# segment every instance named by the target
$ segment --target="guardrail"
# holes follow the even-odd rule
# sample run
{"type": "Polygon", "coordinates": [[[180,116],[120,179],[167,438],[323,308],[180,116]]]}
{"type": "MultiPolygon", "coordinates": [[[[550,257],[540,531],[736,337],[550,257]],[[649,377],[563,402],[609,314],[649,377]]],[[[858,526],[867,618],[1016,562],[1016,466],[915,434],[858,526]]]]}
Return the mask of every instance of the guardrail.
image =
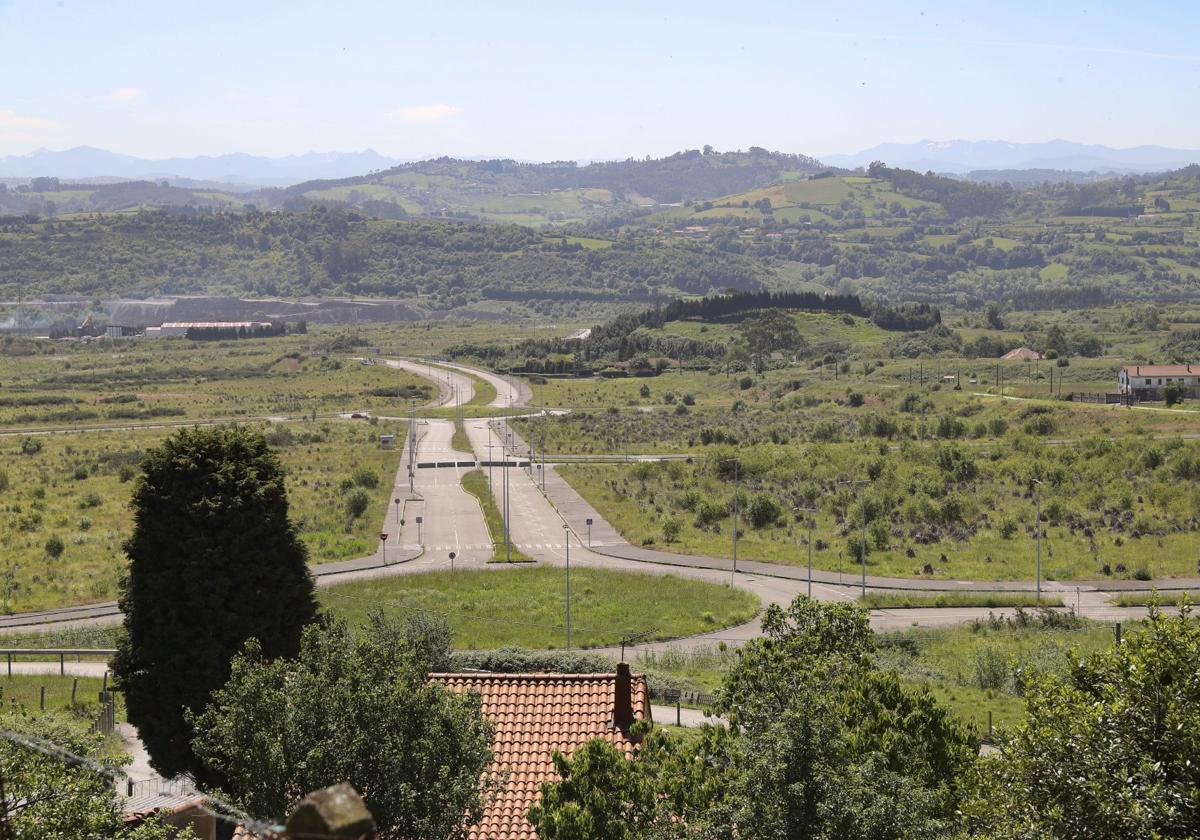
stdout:
{"type": "Polygon", "coordinates": [[[65,676],[65,660],[67,656],[98,656],[111,657],[117,653],[116,649],[82,648],[16,648],[12,649],[0,649],[0,653],[6,657],[8,676],[12,677],[12,665],[15,657],[26,656],[59,656],[60,676],[65,676]]]}

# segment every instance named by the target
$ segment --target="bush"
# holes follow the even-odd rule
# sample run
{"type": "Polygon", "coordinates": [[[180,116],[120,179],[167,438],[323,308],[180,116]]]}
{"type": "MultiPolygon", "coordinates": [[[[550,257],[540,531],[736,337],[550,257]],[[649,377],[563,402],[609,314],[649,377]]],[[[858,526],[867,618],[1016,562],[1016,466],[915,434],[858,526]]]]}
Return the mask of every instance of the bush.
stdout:
{"type": "Polygon", "coordinates": [[[682,403],[680,403],[675,405],[674,413],[678,416],[687,415],[689,412],[688,406],[682,403]]]}
{"type": "Polygon", "coordinates": [[[753,387],[754,381],[752,377],[748,376],[743,376],[738,383],[740,390],[747,390],[753,387]]]}
{"type": "Polygon", "coordinates": [[[758,494],[752,500],[747,511],[747,519],[754,528],[758,529],[766,527],[777,521],[782,512],[781,508],[772,498],[765,494],[758,494]]]}
{"type": "Polygon", "coordinates": [[[682,529],[682,523],[674,518],[666,520],[663,524],[663,538],[665,543],[672,543],[678,540],[682,529]]]}
{"type": "Polygon", "coordinates": [[[1008,517],[1006,517],[1001,520],[999,527],[999,534],[1002,539],[1010,539],[1016,534],[1018,527],[1015,521],[1008,517]]]}
{"type": "Polygon", "coordinates": [[[81,509],[85,509],[99,507],[103,501],[102,497],[97,492],[88,492],[81,500],[79,504],[81,509]]]}
{"type": "Polygon", "coordinates": [[[366,467],[362,467],[355,471],[352,476],[353,484],[359,487],[370,489],[376,489],[379,485],[379,477],[375,472],[366,467]]]}
{"type": "Polygon", "coordinates": [[[996,647],[986,646],[975,651],[974,660],[974,676],[977,687],[982,690],[1001,690],[1006,686],[1009,670],[1007,661],[1004,655],[996,647]]]}
{"type": "Polygon", "coordinates": [[[648,384],[642,384],[639,389],[639,393],[642,398],[648,398],[651,394],[651,390],[648,384]]]}
{"type": "Polygon", "coordinates": [[[848,393],[847,400],[848,405],[855,408],[860,407],[864,404],[865,399],[862,393],[853,391],[848,393]]]}
{"type": "Polygon", "coordinates": [[[681,398],[684,405],[691,406],[695,405],[695,399],[694,395],[690,393],[684,393],[681,398]]]}
{"type": "Polygon", "coordinates": [[[61,538],[55,535],[48,538],[44,546],[46,555],[52,559],[58,559],[64,553],[65,546],[61,538]]]}
{"type": "Polygon", "coordinates": [[[1050,435],[1055,431],[1056,423],[1053,417],[1047,414],[1037,414],[1026,421],[1024,425],[1025,431],[1029,434],[1044,436],[1050,435]]]}
{"type": "Polygon", "coordinates": [[[20,450],[22,454],[31,456],[40,453],[43,448],[43,441],[37,438],[30,437],[26,437],[22,439],[20,450]]]}
{"type": "Polygon", "coordinates": [[[361,489],[356,489],[347,496],[345,502],[348,515],[351,520],[357,519],[364,515],[369,505],[370,499],[366,492],[361,489]]]}

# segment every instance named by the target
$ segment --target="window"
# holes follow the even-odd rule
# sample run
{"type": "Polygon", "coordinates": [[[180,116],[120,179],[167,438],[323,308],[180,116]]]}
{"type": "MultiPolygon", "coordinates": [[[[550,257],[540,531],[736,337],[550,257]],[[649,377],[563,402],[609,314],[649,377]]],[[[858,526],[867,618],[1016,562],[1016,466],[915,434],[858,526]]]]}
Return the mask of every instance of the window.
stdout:
{"type": "Polygon", "coordinates": [[[1151,384],[1151,380],[1148,378],[1144,380],[1144,384],[1146,385],[1150,385],[1151,384]]]}

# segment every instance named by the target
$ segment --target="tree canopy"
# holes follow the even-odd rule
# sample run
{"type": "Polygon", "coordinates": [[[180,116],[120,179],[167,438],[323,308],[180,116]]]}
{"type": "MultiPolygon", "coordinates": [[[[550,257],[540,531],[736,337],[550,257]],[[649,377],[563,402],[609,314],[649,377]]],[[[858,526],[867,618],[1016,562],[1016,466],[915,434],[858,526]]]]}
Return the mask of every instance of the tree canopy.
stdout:
{"type": "Polygon", "coordinates": [[[252,637],[266,657],[292,656],[298,651],[301,628],[315,619],[316,607],[306,551],[289,516],[282,467],[261,433],[234,426],[182,430],[147,453],[133,494],[134,530],[125,545],[130,564],[120,598],[126,632],[114,663],[114,673],[126,696],[129,721],[135,725],[157,771],[168,777],[188,771],[217,784],[221,779],[197,764],[190,747],[191,733],[185,712],[202,710],[210,693],[228,679],[230,658],[252,637]]]}
{"type": "Polygon", "coordinates": [[[192,718],[195,732],[194,749],[206,767],[227,779],[223,788],[251,814],[280,816],[289,812],[308,792],[347,780],[364,798],[384,839],[393,840],[429,840],[466,837],[466,827],[479,819],[493,780],[481,779],[491,760],[491,728],[481,715],[478,696],[454,694],[426,678],[430,669],[448,662],[447,635],[432,622],[405,625],[374,615],[356,639],[344,622],[330,620],[306,627],[297,657],[269,659],[255,639],[233,661],[229,682],[214,693],[207,709],[192,718]]]}

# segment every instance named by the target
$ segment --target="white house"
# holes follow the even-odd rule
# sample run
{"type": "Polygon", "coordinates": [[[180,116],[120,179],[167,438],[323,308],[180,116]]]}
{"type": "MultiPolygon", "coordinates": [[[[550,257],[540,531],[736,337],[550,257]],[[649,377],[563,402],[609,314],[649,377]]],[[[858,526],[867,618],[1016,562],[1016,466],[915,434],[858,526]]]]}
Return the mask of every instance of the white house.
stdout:
{"type": "Polygon", "coordinates": [[[1200,391],[1200,365],[1180,364],[1170,365],[1127,365],[1122,367],[1118,376],[1118,393],[1123,394],[1134,394],[1140,399],[1158,399],[1160,391],[1168,385],[1174,385],[1182,389],[1184,395],[1195,399],[1200,391]]]}

